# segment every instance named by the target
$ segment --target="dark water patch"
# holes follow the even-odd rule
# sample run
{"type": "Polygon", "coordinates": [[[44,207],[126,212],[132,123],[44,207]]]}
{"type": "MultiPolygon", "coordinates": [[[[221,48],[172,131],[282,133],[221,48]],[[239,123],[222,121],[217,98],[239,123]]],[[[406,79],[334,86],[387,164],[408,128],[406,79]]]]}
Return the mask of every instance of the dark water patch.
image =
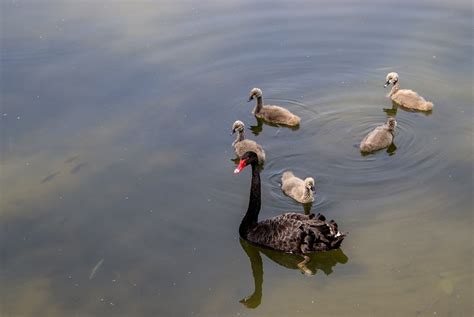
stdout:
{"type": "Polygon", "coordinates": [[[66,159],[64,163],[67,164],[68,164],[76,160],[81,156],[77,155],[74,155],[76,156],[73,156],[67,159],[67,161],[66,159]]]}
{"type": "Polygon", "coordinates": [[[49,175],[42,179],[40,183],[42,184],[52,181],[55,177],[59,175],[61,173],[58,171],[56,172],[55,172],[49,175]]]}
{"type": "Polygon", "coordinates": [[[84,167],[88,165],[88,163],[80,163],[73,167],[70,171],[71,174],[75,174],[79,172],[84,167]]]}

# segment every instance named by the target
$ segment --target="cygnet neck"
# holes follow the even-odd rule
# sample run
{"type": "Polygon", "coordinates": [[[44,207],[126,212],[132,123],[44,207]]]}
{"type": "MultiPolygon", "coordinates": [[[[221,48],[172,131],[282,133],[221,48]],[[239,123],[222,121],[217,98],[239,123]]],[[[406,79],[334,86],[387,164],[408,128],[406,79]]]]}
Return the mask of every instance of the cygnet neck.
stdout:
{"type": "Polygon", "coordinates": [[[244,135],[244,131],[237,130],[237,132],[236,139],[232,142],[232,146],[235,147],[235,145],[239,142],[244,140],[245,139],[244,135]]]}
{"type": "Polygon", "coordinates": [[[263,106],[263,100],[262,96],[258,96],[257,99],[257,103],[254,109],[254,114],[256,114],[260,112],[263,106]]]}
{"type": "Polygon", "coordinates": [[[389,94],[390,97],[397,92],[400,88],[399,89],[399,84],[398,79],[393,85],[389,94]]]}
{"type": "Polygon", "coordinates": [[[237,131],[236,141],[235,139],[234,144],[238,142],[243,141],[245,139],[244,134],[244,130],[241,130],[237,131]]]}

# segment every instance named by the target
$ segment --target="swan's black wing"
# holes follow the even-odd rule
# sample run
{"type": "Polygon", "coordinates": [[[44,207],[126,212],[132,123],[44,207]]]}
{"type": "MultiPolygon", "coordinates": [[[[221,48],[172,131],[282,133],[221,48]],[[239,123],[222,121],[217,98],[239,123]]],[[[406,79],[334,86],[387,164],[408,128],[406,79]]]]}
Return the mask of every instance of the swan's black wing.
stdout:
{"type": "Polygon", "coordinates": [[[338,231],[337,225],[334,221],[326,222],[325,216],[318,214],[316,217],[314,214],[306,215],[299,213],[285,213],[285,214],[261,221],[249,230],[246,239],[252,243],[280,251],[292,253],[302,254],[339,248],[345,236],[345,235],[338,231]]]}

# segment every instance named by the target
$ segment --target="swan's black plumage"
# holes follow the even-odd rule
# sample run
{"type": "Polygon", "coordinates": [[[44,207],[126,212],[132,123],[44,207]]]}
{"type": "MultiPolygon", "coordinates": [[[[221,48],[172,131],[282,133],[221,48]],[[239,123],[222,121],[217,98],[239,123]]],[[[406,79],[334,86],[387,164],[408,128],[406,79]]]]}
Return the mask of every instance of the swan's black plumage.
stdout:
{"type": "Polygon", "coordinates": [[[324,251],[339,248],[346,234],[339,232],[337,224],[332,220],[327,222],[324,216],[320,214],[316,215],[312,214],[308,215],[290,212],[258,222],[258,217],[261,205],[260,174],[257,168],[258,160],[257,155],[253,152],[248,152],[243,155],[241,160],[245,166],[252,165],[252,179],[248,209],[239,227],[239,233],[242,238],[251,243],[284,252],[300,254],[305,254],[320,251],[324,251]]]}

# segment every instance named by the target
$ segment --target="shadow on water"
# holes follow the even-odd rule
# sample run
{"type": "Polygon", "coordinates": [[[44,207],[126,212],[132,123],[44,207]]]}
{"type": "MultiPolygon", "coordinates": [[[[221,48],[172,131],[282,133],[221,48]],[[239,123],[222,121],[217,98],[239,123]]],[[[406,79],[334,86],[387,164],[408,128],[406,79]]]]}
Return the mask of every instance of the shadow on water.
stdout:
{"type": "Polygon", "coordinates": [[[383,111],[386,113],[387,117],[396,117],[398,108],[398,105],[394,102],[392,102],[392,107],[390,108],[383,108],[383,111]]]}
{"type": "Polygon", "coordinates": [[[83,167],[87,165],[87,163],[80,163],[73,167],[70,171],[71,174],[75,174],[80,171],[83,167]]]}
{"type": "Polygon", "coordinates": [[[423,114],[426,116],[430,116],[433,112],[433,110],[428,111],[424,111],[413,109],[407,108],[403,106],[396,103],[397,102],[392,101],[392,108],[383,108],[383,110],[387,115],[387,117],[396,117],[398,109],[399,108],[406,112],[422,113],[423,114]]]}
{"type": "Polygon", "coordinates": [[[263,119],[255,117],[257,121],[257,124],[255,125],[250,126],[250,128],[249,128],[254,135],[257,136],[263,131],[263,125],[264,123],[269,126],[274,127],[281,127],[290,129],[294,131],[297,131],[300,127],[299,125],[295,126],[290,126],[282,124],[277,124],[266,121],[263,119]]]}
{"type": "MultiPolygon", "coordinates": [[[[289,269],[295,269],[299,271],[298,264],[303,259],[299,255],[284,253],[255,246],[240,238],[240,243],[250,260],[254,282],[254,293],[239,301],[248,308],[257,308],[261,303],[263,292],[263,266],[261,254],[262,253],[270,259],[280,265],[289,269]]],[[[348,262],[348,258],[341,249],[315,253],[310,255],[310,261],[306,265],[309,270],[315,275],[319,269],[327,275],[331,274],[335,265],[339,263],[344,264],[348,262]]]]}
{"type": "Polygon", "coordinates": [[[76,160],[80,157],[79,155],[75,155],[71,157],[64,161],[64,163],[68,164],[69,163],[70,163],[76,160]]]}
{"type": "Polygon", "coordinates": [[[386,152],[391,156],[394,155],[397,149],[397,146],[393,143],[388,147],[386,152]]]}
{"type": "MultiPolygon", "coordinates": [[[[394,143],[391,143],[386,149],[386,151],[390,157],[396,153],[397,147],[394,143]]],[[[377,151],[367,152],[360,152],[362,157],[365,157],[376,153],[380,151],[381,150],[375,150],[377,151]]]]}
{"type": "Polygon", "coordinates": [[[53,180],[54,178],[60,174],[60,172],[58,171],[55,172],[43,178],[40,182],[42,184],[46,183],[53,180]]]}
{"type": "Polygon", "coordinates": [[[313,204],[313,202],[311,202],[302,204],[303,206],[305,215],[309,215],[311,213],[311,209],[313,204]]]}

